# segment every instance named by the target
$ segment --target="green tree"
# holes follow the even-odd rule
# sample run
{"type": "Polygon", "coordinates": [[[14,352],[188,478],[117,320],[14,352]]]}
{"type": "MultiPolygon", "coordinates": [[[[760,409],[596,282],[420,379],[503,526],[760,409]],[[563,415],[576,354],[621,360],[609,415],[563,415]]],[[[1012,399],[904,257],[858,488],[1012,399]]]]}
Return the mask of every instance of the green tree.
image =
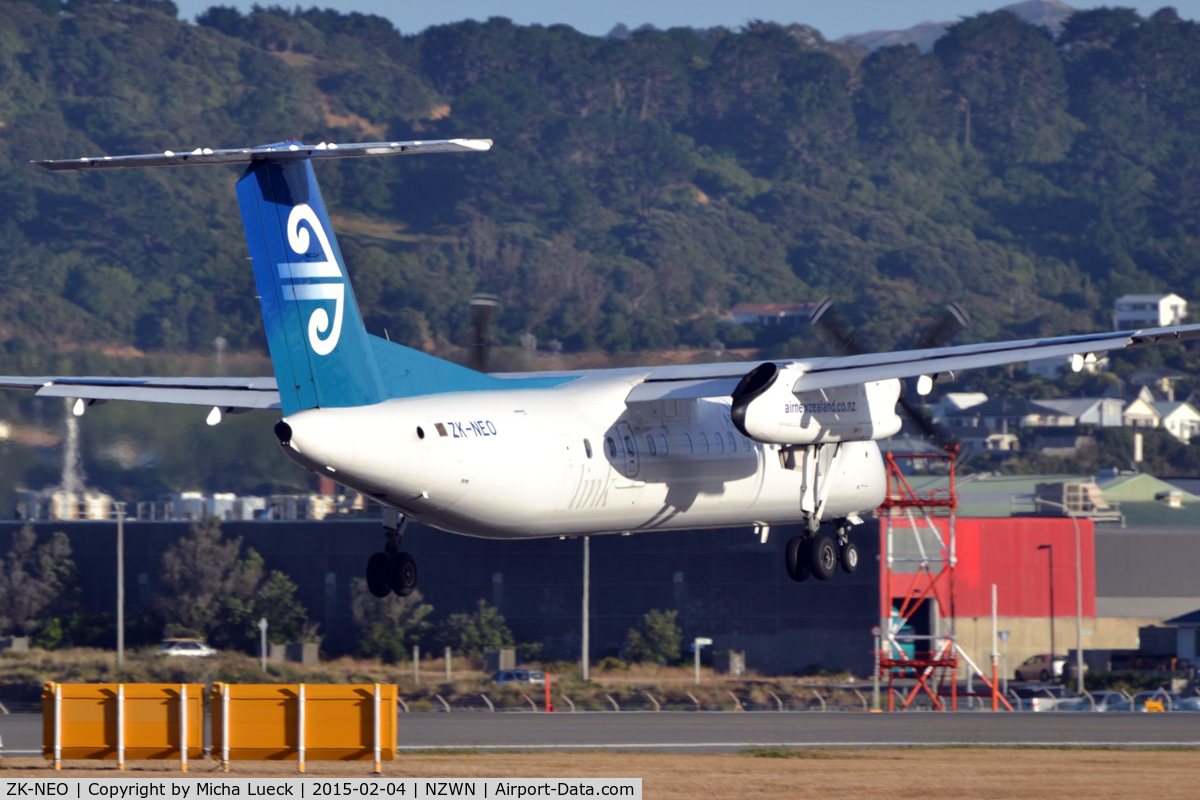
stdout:
{"type": "Polygon", "coordinates": [[[257,619],[265,617],[268,622],[268,640],[272,643],[297,642],[312,634],[312,626],[309,622],[306,608],[295,595],[298,587],[287,575],[277,570],[273,570],[255,593],[252,603],[251,622],[253,629],[248,632],[249,638],[253,639],[258,636],[257,619]]]}
{"type": "MultiPolygon", "coordinates": [[[[65,588],[74,580],[76,571],[69,539],[63,531],[53,533],[49,540],[39,544],[36,531],[30,524],[13,531],[10,549],[0,561],[0,634],[28,636],[37,633],[43,625],[46,616],[62,603],[65,588]]],[[[51,627],[58,626],[57,620],[51,627]]]]}
{"type": "Polygon", "coordinates": [[[1006,10],[974,16],[951,27],[947,34],[937,41],[933,50],[944,65],[959,102],[962,139],[990,153],[1015,161],[1056,161],[1064,156],[1082,125],[1067,113],[1068,91],[1062,63],[1050,35],[1006,10]]]}
{"type": "Polygon", "coordinates": [[[629,630],[624,648],[625,659],[630,662],[653,663],[663,665],[675,662],[679,659],[682,640],[682,632],[676,621],[679,612],[675,610],[664,611],[655,609],[648,612],[644,617],[641,626],[629,630]]]}
{"type": "Polygon", "coordinates": [[[474,613],[453,613],[439,625],[437,639],[439,645],[451,647],[455,652],[465,655],[477,655],[488,649],[495,648],[514,647],[515,640],[503,617],[497,608],[480,599],[474,613]]]}
{"type": "Polygon", "coordinates": [[[165,624],[167,635],[186,635],[203,637],[216,647],[251,647],[258,637],[250,633],[256,621],[254,602],[263,579],[263,560],[252,547],[242,557],[242,538],[224,539],[219,519],[209,517],[190,528],[190,533],[169,547],[162,557],[161,589],[155,597],[155,608],[165,624]]]}
{"type": "Polygon", "coordinates": [[[370,594],[364,578],[355,578],[351,583],[351,600],[352,612],[357,631],[356,654],[366,658],[378,658],[387,663],[396,663],[404,659],[412,646],[418,644],[433,626],[425,619],[434,611],[432,606],[422,602],[423,596],[418,590],[403,598],[393,594],[381,599],[370,594]]]}

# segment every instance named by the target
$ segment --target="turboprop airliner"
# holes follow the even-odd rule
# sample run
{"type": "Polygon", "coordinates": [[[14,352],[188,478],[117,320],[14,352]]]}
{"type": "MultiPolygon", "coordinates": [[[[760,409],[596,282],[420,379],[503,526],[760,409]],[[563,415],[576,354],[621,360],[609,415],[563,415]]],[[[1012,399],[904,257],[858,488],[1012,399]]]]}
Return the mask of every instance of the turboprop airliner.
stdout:
{"type": "Polygon", "coordinates": [[[766,534],[772,525],[803,524],[804,534],[788,540],[784,564],[793,579],[829,579],[839,567],[853,572],[859,557],[849,531],[886,496],[885,466],[877,442],[901,430],[897,406],[905,379],[916,378],[919,394],[963,370],[1052,357],[1069,358],[1075,369],[1102,352],[1200,338],[1199,325],[799,360],[491,375],[477,372],[367,333],[313,170],[316,159],[489,151],[490,139],[306,145],[295,141],[258,147],[35,162],[52,171],[217,165],[243,166],[236,190],[275,376],[258,378],[1,377],[0,387],[35,389],[37,396],[76,398],[75,411],[114,400],[211,406],[210,425],[227,414],[259,409],[282,414],[274,429],[283,454],[309,471],[326,475],[384,506],[384,545],[366,564],[367,585],[375,596],[409,595],[417,585],[417,566],[401,546],[411,518],[453,533],[492,538],[529,538],[746,525],[766,534]]]}

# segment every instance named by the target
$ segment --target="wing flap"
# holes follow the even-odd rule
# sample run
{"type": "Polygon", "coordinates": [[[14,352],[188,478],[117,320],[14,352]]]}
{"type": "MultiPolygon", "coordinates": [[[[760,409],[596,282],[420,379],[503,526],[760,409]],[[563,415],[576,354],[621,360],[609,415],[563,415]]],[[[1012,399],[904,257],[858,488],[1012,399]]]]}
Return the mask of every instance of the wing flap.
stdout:
{"type": "Polygon", "coordinates": [[[205,389],[150,386],[65,384],[53,384],[40,388],[35,394],[40,397],[66,397],[108,401],[119,400],[154,403],[208,406],[242,409],[277,409],[281,406],[278,392],[240,389],[205,389]]]}

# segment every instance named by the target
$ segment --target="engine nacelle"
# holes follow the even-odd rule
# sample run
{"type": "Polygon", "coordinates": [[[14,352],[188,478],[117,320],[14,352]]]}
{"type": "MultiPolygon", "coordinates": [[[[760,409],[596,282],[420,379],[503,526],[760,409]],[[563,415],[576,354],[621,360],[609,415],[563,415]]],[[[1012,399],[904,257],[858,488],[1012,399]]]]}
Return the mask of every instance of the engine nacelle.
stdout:
{"type": "Polygon", "coordinates": [[[781,369],[776,363],[765,363],[747,373],[732,395],[731,416],[736,427],[748,438],[764,443],[794,445],[830,442],[878,440],[894,435],[901,429],[901,420],[895,409],[901,393],[901,382],[895,379],[796,393],[792,390],[803,371],[793,367],[781,369]]]}

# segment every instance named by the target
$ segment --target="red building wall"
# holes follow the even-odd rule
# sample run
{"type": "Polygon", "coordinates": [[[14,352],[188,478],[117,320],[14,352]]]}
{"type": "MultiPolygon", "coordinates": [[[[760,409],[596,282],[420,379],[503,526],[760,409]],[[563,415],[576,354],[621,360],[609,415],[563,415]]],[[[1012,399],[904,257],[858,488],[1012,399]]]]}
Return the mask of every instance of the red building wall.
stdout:
{"type": "MultiPolygon", "coordinates": [[[[1011,518],[959,518],[955,519],[957,558],[956,583],[956,609],[958,617],[982,617],[991,615],[991,584],[997,584],[999,617],[1048,617],[1050,613],[1050,577],[1048,552],[1037,547],[1048,543],[1054,549],[1054,611],[1056,616],[1074,616],[1076,612],[1076,567],[1075,528],[1070,518],[1015,517],[1011,518]]],[[[1078,519],[1082,561],[1083,616],[1095,617],[1095,570],[1094,523],[1090,520],[1078,519]]],[[[929,579],[922,576],[893,574],[891,597],[903,597],[915,580],[922,589],[929,579]]],[[[886,609],[887,597],[884,564],[880,563],[881,597],[886,609]]],[[[881,553],[886,554],[886,520],[880,519],[881,553]]],[[[907,521],[897,519],[894,536],[906,535],[907,521]]],[[[934,518],[945,538],[949,525],[949,518],[934,518]]],[[[949,608],[939,607],[940,615],[948,616],[949,608]]]]}

